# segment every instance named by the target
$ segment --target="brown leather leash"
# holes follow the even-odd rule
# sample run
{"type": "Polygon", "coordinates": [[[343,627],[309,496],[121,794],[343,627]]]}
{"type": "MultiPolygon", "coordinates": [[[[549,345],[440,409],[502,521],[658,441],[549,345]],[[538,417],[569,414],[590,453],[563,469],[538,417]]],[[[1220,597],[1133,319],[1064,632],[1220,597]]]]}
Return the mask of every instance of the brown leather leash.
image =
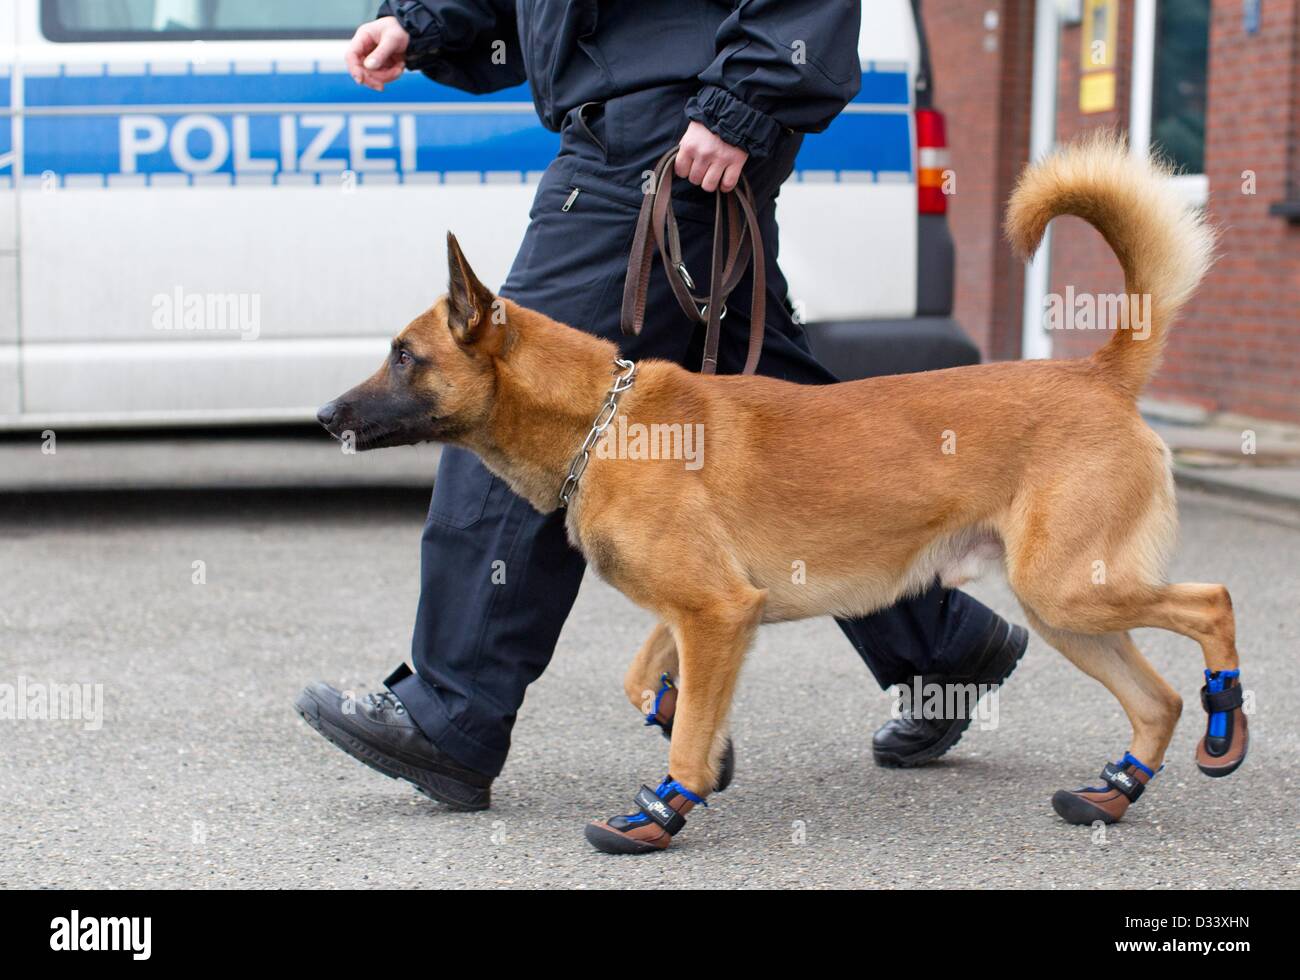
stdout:
{"type": "Polygon", "coordinates": [[[655,167],[651,191],[645,195],[638,217],[624,289],[621,324],[624,335],[639,335],[643,327],[654,252],[650,247],[650,238],[654,239],[672,290],[688,319],[706,326],[702,374],[716,374],[722,320],[726,314],[726,303],[752,261],[753,268],[749,347],[743,374],[754,374],[761,354],[765,323],[765,270],[762,240],[752,193],[743,174],[735,191],[715,193],[715,213],[709,293],[704,297],[694,294],[695,285],[684,263],[678,224],[670,204],[676,147],[663,156],[655,167]]]}

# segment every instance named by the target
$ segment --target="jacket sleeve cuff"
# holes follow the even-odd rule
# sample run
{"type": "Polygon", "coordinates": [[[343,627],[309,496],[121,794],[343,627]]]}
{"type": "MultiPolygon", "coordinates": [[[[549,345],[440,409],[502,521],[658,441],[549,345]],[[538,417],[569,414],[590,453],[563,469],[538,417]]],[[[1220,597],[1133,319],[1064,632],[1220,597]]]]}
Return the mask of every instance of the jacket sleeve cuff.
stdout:
{"type": "Polygon", "coordinates": [[[759,159],[768,156],[775,147],[783,132],[783,127],[772,117],[749,106],[725,89],[712,85],[706,85],[688,102],[686,112],[688,118],[701,123],[726,142],[746,151],[752,158],[759,159]]]}
{"type": "Polygon", "coordinates": [[[428,7],[416,0],[385,0],[378,12],[378,17],[393,16],[410,37],[410,42],[405,55],[405,60],[408,68],[419,69],[430,55],[436,54],[443,42],[441,27],[428,7]]]}

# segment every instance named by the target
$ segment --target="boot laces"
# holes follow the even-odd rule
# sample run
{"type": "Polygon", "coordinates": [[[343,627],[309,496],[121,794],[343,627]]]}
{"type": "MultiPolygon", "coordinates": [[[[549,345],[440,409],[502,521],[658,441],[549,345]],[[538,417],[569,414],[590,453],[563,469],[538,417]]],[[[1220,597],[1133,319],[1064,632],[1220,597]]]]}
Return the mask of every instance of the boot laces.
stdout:
{"type": "Polygon", "coordinates": [[[366,702],[372,708],[380,712],[391,711],[399,715],[405,713],[405,708],[401,701],[389,691],[384,691],[371,693],[366,696],[366,702]]]}

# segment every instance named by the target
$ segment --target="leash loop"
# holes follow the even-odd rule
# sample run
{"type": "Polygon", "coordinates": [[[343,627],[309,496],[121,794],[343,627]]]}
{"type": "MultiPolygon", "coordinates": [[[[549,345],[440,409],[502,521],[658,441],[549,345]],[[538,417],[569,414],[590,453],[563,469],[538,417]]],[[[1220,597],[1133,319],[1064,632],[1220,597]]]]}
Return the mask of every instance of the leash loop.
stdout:
{"type": "Polygon", "coordinates": [[[743,174],[733,192],[716,191],[711,273],[708,295],[695,295],[696,285],[683,260],[679,227],[670,202],[677,147],[661,156],[639,212],[625,281],[621,318],[622,333],[629,336],[639,335],[643,327],[653,261],[656,250],[666,270],[674,270],[666,278],[683,311],[689,320],[705,326],[704,358],[700,373],[716,373],[722,321],[726,314],[726,301],[753,263],[749,344],[743,374],[755,373],[763,344],[766,306],[766,275],[763,246],[756,206],[749,183],[743,174]]]}

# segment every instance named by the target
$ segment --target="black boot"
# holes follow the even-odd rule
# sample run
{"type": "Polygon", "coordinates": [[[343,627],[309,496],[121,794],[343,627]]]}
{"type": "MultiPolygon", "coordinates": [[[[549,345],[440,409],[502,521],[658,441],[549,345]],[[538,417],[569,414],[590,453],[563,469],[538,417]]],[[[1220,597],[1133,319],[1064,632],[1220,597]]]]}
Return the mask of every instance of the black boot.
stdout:
{"type": "MultiPolygon", "coordinates": [[[[915,718],[910,708],[904,708],[902,716],[881,726],[873,735],[873,754],[877,765],[892,768],[920,766],[940,757],[959,741],[971,722],[971,711],[959,710],[950,718],[915,718]]],[[[998,617],[958,674],[921,677],[922,684],[999,685],[1009,677],[1027,647],[1028,633],[1024,627],[1014,626],[998,617]]]]}
{"type": "Polygon", "coordinates": [[[295,709],[304,720],[330,742],[356,759],[389,777],[405,779],[427,796],[457,810],[483,810],[489,807],[492,778],[463,767],[437,748],[417,727],[398,698],[389,691],[368,694],[354,701],[323,682],[317,682],[304,689],[295,702],[295,709]]]}

